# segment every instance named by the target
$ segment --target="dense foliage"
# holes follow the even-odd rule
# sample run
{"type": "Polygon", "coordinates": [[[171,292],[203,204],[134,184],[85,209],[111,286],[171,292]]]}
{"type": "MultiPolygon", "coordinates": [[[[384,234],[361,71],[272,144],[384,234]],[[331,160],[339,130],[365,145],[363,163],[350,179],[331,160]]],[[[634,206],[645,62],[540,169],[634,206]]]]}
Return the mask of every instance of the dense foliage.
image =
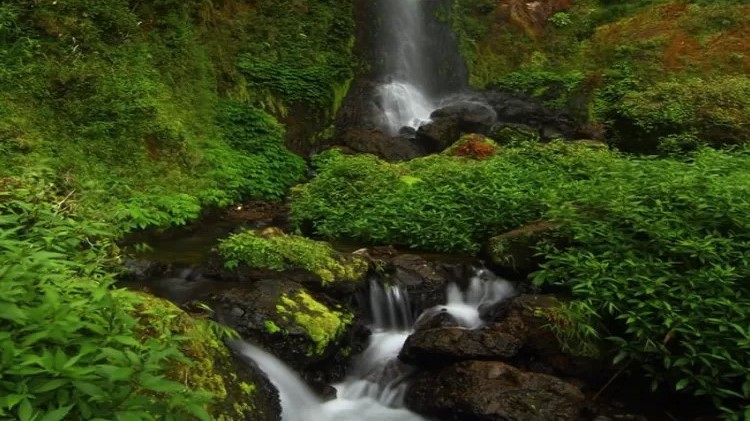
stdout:
{"type": "Polygon", "coordinates": [[[750,276],[750,182],[750,155],[746,150],[730,153],[703,150],[688,160],[627,158],[606,150],[560,144],[530,145],[502,150],[497,156],[480,161],[438,155],[399,164],[387,164],[369,156],[346,157],[334,152],[318,158],[319,174],[311,183],[296,190],[292,210],[296,221],[312,225],[317,234],[329,237],[346,237],[377,243],[390,243],[441,251],[473,251],[490,236],[544,218],[561,227],[538,248],[548,261],[534,278],[540,284],[552,283],[571,288],[574,300],[560,320],[561,334],[577,352],[591,352],[604,337],[620,352],[616,361],[636,360],[652,373],[655,385],[664,384],[713,397],[718,404],[732,408],[733,402],[750,399],[750,290],[746,281],[750,276]]]}
{"type": "MultiPolygon", "coordinates": [[[[702,143],[721,145],[747,142],[748,117],[744,101],[747,69],[750,65],[750,10],[743,0],[704,1],[642,0],[617,1],[599,0],[551,0],[538,7],[528,7],[526,2],[495,2],[483,0],[456,0],[450,18],[461,42],[461,49],[469,67],[471,84],[477,87],[495,87],[526,93],[540,98],[551,106],[571,111],[579,120],[607,129],[613,143],[629,151],[656,152],[663,140],[671,136],[698,135],[702,143]],[[711,116],[715,108],[725,109],[720,116],[711,116]],[[708,104],[722,104],[716,108],[708,104]]],[[[696,142],[667,140],[667,149],[694,147],[696,142]]]]}
{"type": "Polygon", "coordinates": [[[292,212],[294,219],[301,225],[313,224],[315,233],[330,238],[348,238],[368,242],[387,243],[437,251],[477,251],[482,241],[492,235],[511,229],[541,216],[547,210],[546,195],[562,193],[567,187],[589,177],[609,155],[583,147],[571,147],[558,144],[551,147],[531,146],[507,149],[490,159],[476,160],[443,155],[432,156],[398,164],[389,164],[368,155],[347,157],[337,152],[329,152],[318,157],[319,172],[312,182],[294,190],[292,212]]]}
{"type": "Polygon", "coordinates": [[[12,0],[0,4],[0,174],[17,174],[22,166],[43,163],[54,169],[62,186],[77,193],[90,218],[109,220],[126,229],[180,224],[197,216],[202,206],[225,205],[245,197],[278,198],[304,173],[302,161],[284,149],[285,129],[274,119],[284,117],[297,136],[309,134],[299,130],[324,129],[328,124],[323,117],[307,121],[307,116],[331,116],[346,92],[352,72],[353,21],[350,2],[262,1],[251,4],[235,1],[215,3],[196,0],[181,2],[157,0],[134,3],[123,0],[88,1],[80,0],[31,2],[12,0]],[[285,110],[300,105],[307,106],[294,123],[285,110]]]}
{"type": "Polygon", "coordinates": [[[0,182],[0,350],[0,416],[26,421],[82,420],[107,419],[127,420],[184,419],[190,417],[209,421],[209,410],[218,394],[215,385],[200,381],[213,366],[213,354],[196,354],[209,360],[211,365],[196,368],[183,352],[212,343],[220,343],[208,326],[199,329],[200,322],[192,321],[189,329],[175,326],[173,322],[182,312],[159,302],[124,291],[112,290],[111,266],[117,261],[111,231],[103,224],[82,221],[76,217],[75,205],[41,174],[30,174],[22,178],[2,178],[0,182]]]}

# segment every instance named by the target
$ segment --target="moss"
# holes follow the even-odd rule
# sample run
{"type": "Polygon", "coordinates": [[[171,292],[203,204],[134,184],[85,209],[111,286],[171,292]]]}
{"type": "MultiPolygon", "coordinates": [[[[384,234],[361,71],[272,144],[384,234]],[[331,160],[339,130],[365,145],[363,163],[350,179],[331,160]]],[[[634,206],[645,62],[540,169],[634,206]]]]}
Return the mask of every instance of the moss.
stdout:
{"type": "Polygon", "coordinates": [[[271,334],[276,334],[274,333],[282,332],[282,330],[276,323],[271,320],[266,320],[264,323],[264,327],[267,332],[271,334]]]}
{"type": "Polygon", "coordinates": [[[162,332],[170,332],[183,338],[181,349],[188,360],[174,361],[171,369],[168,374],[168,378],[181,383],[193,390],[201,390],[211,393],[214,397],[214,403],[206,409],[213,419],[222,420],[243,419],[254,411],[255,406],[250,393],[255,390],[255,385],[244,382],[237,382],[236,369],[231,354],[212,328],[211,321],[192,317],[168,301],[144,294],[140,294],[140,303],[135,309],[139,322],[138,335],[142,337],[157,337],[162,332]]]}
{"type": "Polygon", "coordinates": [[[219,247],[219,251],[226,259],[226,266],[231,267],[243,264],[256,268],[278,271],[293,269],[305,269],[319,277],[324,286],[336,282],[357,282],[362,280],[367,273],[368,265],[364,259],[354,256],[344,256],[337,252],[327,243],[313,240],[299,236],[282,234],[264,237],[252,231],[248,231],[232,236],[222,242],[219,247]]]}
{"type": "Polygon", "coordinates": [[[299,291],[294,295],[282,295],[276,309],[282,318],[286,318],[288,322],[292,322],[304,330],[313,343],[312,347],[308,351],[309,355],[321,355],[326,351],[331,343],[337,341],[348,328],[353,320],[353,315],[349,312],[333,310],[321,303],[304,291],[299,291]]]}

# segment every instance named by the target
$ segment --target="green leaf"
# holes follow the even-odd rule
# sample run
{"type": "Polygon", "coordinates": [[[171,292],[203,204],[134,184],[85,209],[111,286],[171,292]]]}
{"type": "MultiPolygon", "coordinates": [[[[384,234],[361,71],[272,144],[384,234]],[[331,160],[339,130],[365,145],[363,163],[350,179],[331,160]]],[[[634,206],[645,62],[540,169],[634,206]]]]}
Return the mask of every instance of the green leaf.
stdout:
{"type": "Polygon", "coordinates": [[[46,414],[42,417],[40,421],[58,421],[63,420],[66,415],[70,412],[74,405],[70,405],[68,406],[59,408],[52,411],[46,414]]]}
{"type": "Polygon", "coordinates": [[[21,323],[27,320],[27,316],[16,304],[5,302],[0,301],[0,319],[4,319],[12,321],[12,322],[21,323]]]}
{"type": "Polygon", "coordinates": [[[106,395],[105,391],[98,386],[92,383],[86,382],[81,382],[77,381],[73,383],[74,387],[85,394],[92,397],[101,397],[106,395]]]}
{"type": "Polygon", "coordinates": [[[689,385],[690,381],[689,379],[684,378],[680,380],[679,380],[675,387],[675,390],[679,391],[684,389],[689,385]]]}
{"type": "Polygon", "coordinates": [[[36,393],[42,393],[57,389],[69,383],[68,379],[54,379],[46,382],[41,385],[33,390],[36,393]]]}
{"type": "Polygon", "coordinates": [[[140,383],[142,387],[155,392],[168,393],[177,393],[186,391],[186,387],[180,383],[169,380],[161,376],[156,376],[148,374],[142,374],[140,377],[140,383]]]}
{"type": "Polygon", "coordinates": [[[11,409],[24,399],[28,395],[16,394],[10,394],[5,396],[0,397],[0,408],[11,409]]]}
{"type": "Polygon", "coordinates": [[[21,403],[18,410],[18,416],[21,421],[30,421],[32,418],[34,412],[31,404],[28,399],[24,399],[21,403]]]}

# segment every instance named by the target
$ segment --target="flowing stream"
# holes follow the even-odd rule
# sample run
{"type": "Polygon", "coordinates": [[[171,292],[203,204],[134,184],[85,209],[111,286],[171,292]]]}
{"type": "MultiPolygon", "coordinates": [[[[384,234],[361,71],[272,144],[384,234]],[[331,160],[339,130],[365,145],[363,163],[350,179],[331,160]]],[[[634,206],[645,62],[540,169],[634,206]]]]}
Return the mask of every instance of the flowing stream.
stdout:
{"type": "MultiPolygon", "coordinates": [[[[416,369],[401,362],[397,357],[414,325],[413,314],[407,291],[396,285],[384,285],[376,279],[372,279],[369,288],[369,302],[372,334],[366,350],[356,358],[345,381],[335,385],[338,397],[327,402],[320,400],[291,369],[268,352],[244,342],[237,344],[240,353],[256,362],[278,389],[281,400],[283,421],[421,421],[422,417],[404,408],[404,399],[409,377],[416,369]]],[[[484,269],[478,269],[470,280],[467,289],[463,290],[453,283],[448,287],[446,304],[425,311],[420,317],[426,317],[430,314],[443,311],[448,312],[463,328],[478,328],[482,323],[478,313],[483,306],[494,304],[512,295],[513,291],[511,284],[484,269]]]]}

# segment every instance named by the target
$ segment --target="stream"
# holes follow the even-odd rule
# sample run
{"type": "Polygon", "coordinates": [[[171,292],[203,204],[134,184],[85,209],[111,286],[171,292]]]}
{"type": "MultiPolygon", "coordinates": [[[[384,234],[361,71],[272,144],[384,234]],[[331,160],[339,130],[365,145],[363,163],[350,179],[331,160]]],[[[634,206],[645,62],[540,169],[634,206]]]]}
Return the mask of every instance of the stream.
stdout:
{"type": "MultiPolygon", "coordinates": [[[[266,374],[279,391],[283,421],[378,421],[382,420],[401,421],[416,421],[425,419],[404,408],[403,403],[409,377],[416,369],[399,361],[397,357],[415,323],[408,294],[400,285],[383,285],[378,278],[371,278],[369,288],[370,328],[372,332],[366,350],[356,358],[345,381],[334,385],[338,394],[335,399],[325,402],[318,398],[293,370],[271,354],[249,343],[240,341],[234,344],[235,349],[243,356],[255,362],[266,374]]],[[[419,317],[430,317],[439,312],[448,312],[464,329],[481,327],[480,308],[497,303],[515,294],[512,285],[485,269],[477,269],[466,290],[462,290],[455,284],[449,285],[446,296],[446,304],[425,310],[419,317]]]]}

